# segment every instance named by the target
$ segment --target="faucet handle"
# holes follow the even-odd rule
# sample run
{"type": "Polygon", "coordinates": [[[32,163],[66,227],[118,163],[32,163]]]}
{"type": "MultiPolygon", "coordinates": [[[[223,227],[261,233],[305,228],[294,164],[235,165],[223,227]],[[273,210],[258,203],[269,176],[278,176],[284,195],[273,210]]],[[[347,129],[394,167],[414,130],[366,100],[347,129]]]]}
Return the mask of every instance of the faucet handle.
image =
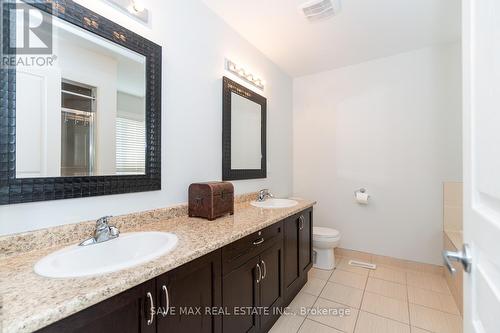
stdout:
{"type": "Polygon", "coordinates": [[[110,237],[113,238],[118,237],[120,233],[118,229],[114,226],[111,226],[109,227],[110,231],[110,237]]]}
{"type": "Polygon", "coordinates": [[[94,236],[80,243],[79,245],[82,246],[99,243],[118,237],[120,232],[115,226],[109,226],[108,221],[112,216],[105,216],[100,218],[96,222],[96,227],[94,231],[94,236]]]}
{"type": "Polygon", "coordinates": [[[256,200],[260,201],[264,201],[267,197],[271,197],[271,198],[275,197],[269,192],[269,189],[263,189],[259,191],[258,199],[256,200]]]}
{"type": "Polygon", "coordinates": [[[109,227],[108,220],[113,216],[106,216],[99,218],[96,222],[96,228],[97,230],[102,229],[108,227],[109,227]]]}

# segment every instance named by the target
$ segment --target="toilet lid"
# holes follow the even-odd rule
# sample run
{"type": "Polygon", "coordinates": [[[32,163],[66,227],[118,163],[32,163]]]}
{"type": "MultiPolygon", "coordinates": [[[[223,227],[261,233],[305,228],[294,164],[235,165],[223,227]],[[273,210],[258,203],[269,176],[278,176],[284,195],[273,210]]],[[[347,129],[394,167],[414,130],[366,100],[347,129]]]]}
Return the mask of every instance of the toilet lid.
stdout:
{"type": "Polygon", "coordinates": [[[333,238],[339,237],[340,233],[336,230],[331,228],[323,227],[313,227],[313,235],[318,237],[333,238]]]}

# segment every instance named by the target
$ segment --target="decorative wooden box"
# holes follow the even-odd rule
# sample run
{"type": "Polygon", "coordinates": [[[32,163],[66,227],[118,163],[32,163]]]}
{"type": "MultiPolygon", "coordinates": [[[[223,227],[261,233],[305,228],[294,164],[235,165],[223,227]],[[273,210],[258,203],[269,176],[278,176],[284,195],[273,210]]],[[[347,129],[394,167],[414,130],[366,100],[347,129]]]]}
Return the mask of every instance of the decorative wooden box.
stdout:
{"type": "Polygon", "coordinates": [[[234,186],[229,182],[207,182],[205,183],[194,183],[189,186],[188,213],[190,217],[200,217],[212,220],[227,214],[234,214],[234,186]]]}

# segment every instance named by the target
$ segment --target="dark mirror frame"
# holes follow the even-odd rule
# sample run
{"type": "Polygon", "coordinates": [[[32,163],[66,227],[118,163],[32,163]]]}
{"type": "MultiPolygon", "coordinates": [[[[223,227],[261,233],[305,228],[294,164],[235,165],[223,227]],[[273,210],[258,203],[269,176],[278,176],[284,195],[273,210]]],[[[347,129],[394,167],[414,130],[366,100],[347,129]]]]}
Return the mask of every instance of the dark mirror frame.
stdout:
{"type": "MultiPolygon", "coordinates": [[[[29,202],[97,196],[114,194],[160,190],[161,186],[161,103],[162,47],[105,18],[70,0],[37,0],[25,2],[30,5],[119,45],[145,56],[146,60],[146,156],[145,175],[124,175],[69,177],[16,178],[16,109],[15,105],[16,87],[16,69],[2,67],[0,75],[1,79],[0,92],[0,205],[29,202]]],[[[16,35],[10,31],[10,26],[16,27],[10,22],[2,26],[3,37],[16,35]]],[[[2,50],[3,54],[13,55],[8,48],[9,42],[8,38],[4,41],[2,50]]],[[[4,23],[10,19],[7,10],[2,10],[4,23]]],[[[2,5],[13,5],[2,1],[2,5]]]]}
{"type": "Polygon", "coordinates": [[[267,102],[266,98],[247,88],[233,81],[226,77],[223,77],[223,92],[222,96],[223,114],[222,152],[222,180],[239,180],[265,178],[267,177],[267,151],[266,146],[267,102]],[[237,94],[260,105],[261,107],[261,148],[262,156],[260,169],[231,169],[231,108],[231,93],[237,94]]]}

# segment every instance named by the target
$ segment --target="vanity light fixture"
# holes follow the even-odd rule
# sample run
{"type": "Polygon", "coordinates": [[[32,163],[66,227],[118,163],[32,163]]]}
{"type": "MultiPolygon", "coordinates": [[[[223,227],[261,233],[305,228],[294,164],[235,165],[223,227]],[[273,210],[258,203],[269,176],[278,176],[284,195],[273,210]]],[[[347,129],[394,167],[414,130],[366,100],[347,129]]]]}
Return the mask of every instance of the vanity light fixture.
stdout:
{"type": "Polygon", "coordinates": [[[140,0],[106,0],[106,1],[127,14],[145,23],[149,23],[149,11],[144,6],[140,0]]]}
{"type": "Polygon", "coordinates": [[[225,60],[226,70],[234,74],[238,77],[258,88],[262,90],[264,90],[264,86],[265,84],[263,80],[259,78],[258,78],[251,73],[249,73],[242,67],[237,66],[235,63],[228,59],[225,60]]]}

